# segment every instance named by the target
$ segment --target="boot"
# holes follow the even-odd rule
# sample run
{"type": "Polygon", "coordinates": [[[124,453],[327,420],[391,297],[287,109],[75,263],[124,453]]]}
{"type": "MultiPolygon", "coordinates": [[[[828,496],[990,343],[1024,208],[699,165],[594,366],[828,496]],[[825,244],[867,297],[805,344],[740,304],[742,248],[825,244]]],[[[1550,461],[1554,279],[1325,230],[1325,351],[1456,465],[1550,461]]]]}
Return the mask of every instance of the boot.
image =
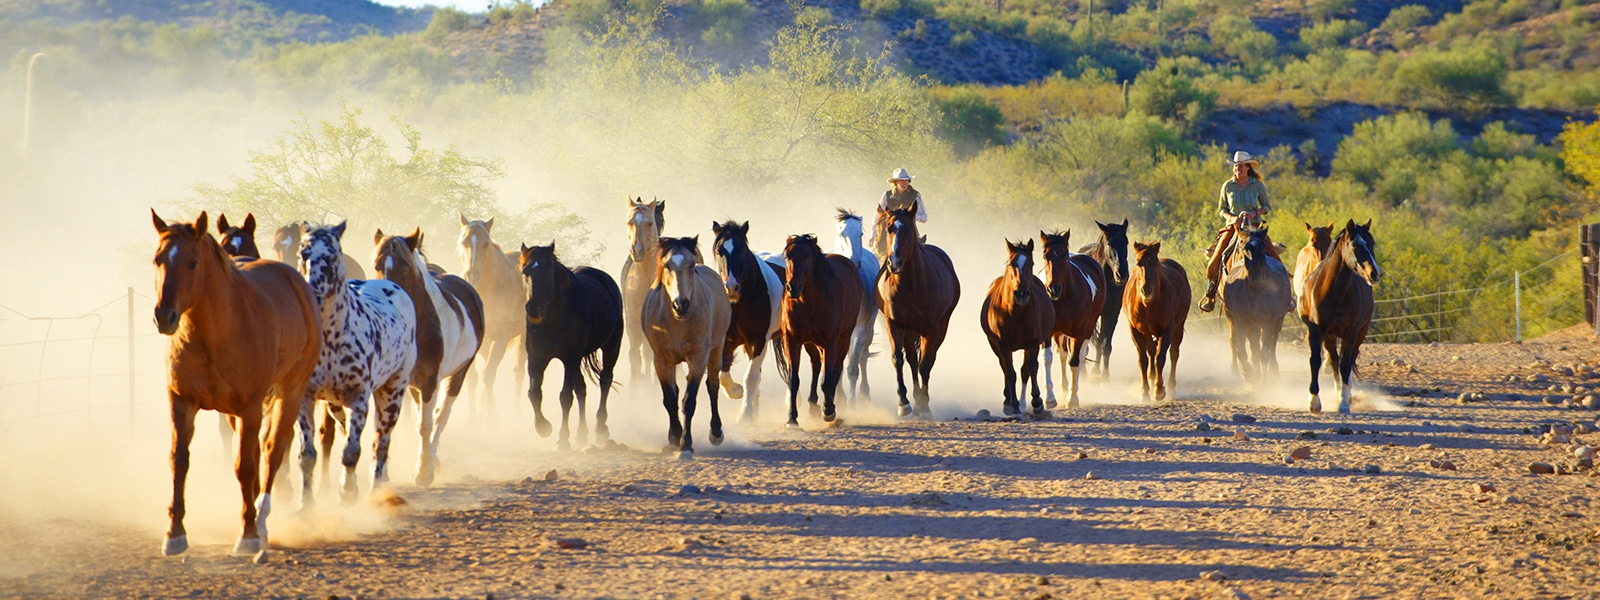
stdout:
{"type": "Polygon", "coordinates": [[[1218,284],[1215,281],[1209,282],[1203,299],[1199,304],[1200,311],[1209,313],[1213,311],[1215,307],[1215,299],[1218,289],[1218,284]]]}

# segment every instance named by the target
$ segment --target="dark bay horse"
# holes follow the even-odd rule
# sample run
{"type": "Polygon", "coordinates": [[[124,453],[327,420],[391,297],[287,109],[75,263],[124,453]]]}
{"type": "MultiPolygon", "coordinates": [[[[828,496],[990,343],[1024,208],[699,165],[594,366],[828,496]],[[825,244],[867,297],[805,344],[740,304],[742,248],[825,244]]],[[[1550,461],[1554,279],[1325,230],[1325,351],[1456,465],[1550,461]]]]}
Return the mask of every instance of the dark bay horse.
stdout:
{"type": "Polygon", "coordinates": [[[1244,231],[1245,235],[1236,236],[1230,259],[1225,263],[1219,298],[1227,320],[1234,368],[1247,380],[1276,375],[1278,371],[1276,346],[1283,324],[1284,317],[1294,306],[1290,275],[1282,263],[1269,254],[1267,229],[1264,225],[1258,229],[1244,231]]]}
{"type": "MultiPolygon", "coordinates": [[[[1110,289],[1106,282],[1103,263],[1092,255],[1071,253],[1069,244],[1070,232],[1052,234],[1041,231],[1040,238],[1046,265],[1044,282],[1054,309],[1054,321],[1050,340],[1060,354],[1063,383],[1068,400],[1067,408],[1079,408],[1080,370],[1086,347],[1099,327],[1103,327],[1110,289]]],[[[1056,407],[1054,388],[1050,375],[1051,348],[1047,342],[1044,365],[1047,394],[1046,408],[1056,407]]],[[[1109,326],[1115,328],[1114,316],[1109,326]]],[[[1112,315],[1117,312],[1113,306],[1112,315]]]]}
{"type": "Polygon", "coordinates": [[[722,356],[720,382],[730,398],[745,398],[740,413],[741,422],[753,422],[759,407],[761,373],[766,350],[777,336],[781,314],[781,302],[784,267],[774,265],[757,256],[748,246],[749,222],[740,224],[729,221],[725,223],[713,222],[714,248],[718,270],[723,278],[732,313],[722,356]],[[735,350],[743,350],[749,362],[743,385],[735,382],[730,374],[735,350]]]}
{"type": "MultiPolygon", "coordinates": [[[[470,377],[467,385],[469,397],[476,396],[479,412],[493,415],[494,408],[493,397],[496,379],[503,359],[509,355],[514,361],[514,384],[520,388],[525,373],[526,353],[519,351],[519,341],[525,330],[525,304],[527,300],[527,289],[518,267],[519,255],[518,251],[506,251],[490,236],[495,219],[469,220],[458,214],[461,226],[457,249],[466,264],[465,278],[482,298],[485,316],[484,337],[479,352],[477,377],[470,377]]],[[[547,436],[550,431],[548,423],[543,423],[540,435],[547,436]]]]}
{"type": "Polygon", "coordinates": [[[1381,281],[1383,273],[1376,259],[1376,244],[1370,232],[1371,221],[1358,225],[1351,219],[1337,236],[1329,250],[1307,277],[1304,300],[1299,307],[1299,315],[1307,328],[1307,343],[1311,351],[1310,363],[1311,371],[1309,410],[1320,414],[1319,380],[1324,350],[1337,368],[1336,384],[1340,395],[1339,413],[1350,413],[1351,383],[1360,348],[1368,332],[1375,310],[1372,285],[1381,281]]]}
{"type": "Polygon", "coordinates": [[[1033,273],[1033,239],[1019,245],[1007,240],[1008,257],[1003,274],[992,282],[979,312],[979,322],[1004,374],[1003,410],[1006,415],[1021,414],[1020,398],[1026,395],[1028,384],[1032,381],[1032,413],[1037,416],[1043,416],[1045,408],[1038,381],[1040,347],[1050,342],[1057,317],[1046,287],[1033,273]],[[1014,363],[1014,352],[1021,350],[1024,355],[1020,382],[1014,363]]]}
{"type": "Polygon", "coordinates": [[[569,449],[569,418],[574,398],[578,405],[577,441],[580,446],[588,445],[588,429],[584,372],[595,379],[600,393],[595,429],[597,441],[609,440],[607,404],[624,331],[621,293],[615,281],[605,272],[589,267],[568,268],[559,261],[553,243],[547,246],[521,247],[519,264],[528,284],[529,295],[526,304],[526,331],[523,337],[528,359],[529,388],[528,397],[534,409],[541,436],[548,435],[549,426],[542,413],[542,384],[550,361],[561,360],[564,369],[562,390],[559,397],[563,413],[557,448],[569,449]]]}
{"type": "MultiPolygon", "coordinates": [[[[835,398],[855,329],[863,291],[859,271],[849,258],[836,254],[824,254],[814,235],[789,236],[784,251],[786,274],[782,302],[781,343],[784,350],[779,369],[788,387],[789,408],[786,426],[798,428],[798,392],[800,379],[797,363],[802,347],[814,357],[819,357],[823,364],[821,388],[823,396],[822,419],[831,424],[837,417],[835,398]]],[[[813,370],[813,386],[818,376],[813,370]]],[[[816,400],[813,394],[811,401],[814,409],[816,400]]]]}
{"type": "Polygon", "coordinates": [[[1165,400],[1176,385],[1176,371],[1192,294],[1186,272],[1175,260],[1159,258],[1160,242],[1145,244],[1135,242],[1135,261],[1123,298],[1123,308],[1127,314],[1130,331],[1139,355],[1143,400],[1151,399],[1151,387],[1155,387],[1154,400],[1165,400]],[[1164,382],[1162,374],[1169,352],[1171,356],[1170,380],[1164,382]]]}
{"type": "Polygon", "coordinates": [[[709,440],[716,446],[724,439],[718,403],[718,386],[714,379],[705,378],[708,372],[719,372],[731,311],[725,290],[714,270],[702,264],[697,238],[659,238],[655,283],[645,298],[640,317],[654,360],[654,368],[662,389],[664,406],[669,414],[668,444],[677,450],[680,461],[693,459],[692,424],[698,391],[703,379],[711,411],[709,440]],[[675,379],[678,364],[687,365],[687,388],[680,405],[680,388],[675,379]],[[683,416],[681,424],[678,416],[680,409],[683,416]]]}
{"type": "Polygon", "coordinates": [[[158,332],[171,337],[167,386],[173,429],[171,457],[173,492],[169,509],[170,523],[161,552],[169,556],[187,550],[185,491],[196,412],[203,409],[223,412],[240,435],[235,469],[243,501],[243,531],[232,552],[237,555],[254,555],[267,549],[266,520],[271,510],[271,490],[289,446],[307,385],[317,365],[321,344],[317,310],[311,288],[291,266],[272,261],[235,262],[207,231],[207,215],[203,211],[194,223],[168,224],[152,211],[153,224],[160,237],[155,258],[158,294],[154,317],[158,332]]]}
{"type": "Polygon", "coordinates": [[[1094,340],[1096,366],[1094,370],[1102,379],[1109,378],[1109,358],[1111,353],[1113,336],[1121,310],[1119,299],[1123,296],[1129,273],[1127,229],[1129,225],[1125,218],[1121,224],[1107,224],[1095,222],[1101,233],[1099,241],[1079,249],[1079,253],[1088,255],[1101,265],[1104,281],[1107,287],[1105,295],[1108,301],[1104,302],[1094,340]]]}
{"type": "Polygon", "coordinates": [[[952,261],[942,249],[922,242],[915,221],[916,205],[909,210],[879,211],[879,218],[885,221],[888,253],[876,284],[877,301],[892,343],[897,380],[900,416],[913,414],[930,415],[928,387],[929,376],[947,332],[951,316],[959,300],[960,284],[952,261]],[[913,409],[907,397],[903,366],[908,360],[911,368],[916,405],[913,409]]]}
{"type": "Polygon", "coordinates": [[[252,213],[247,213],[245,220],[236,226],[230,224],[225,214],[219,214],[217,221],[217,227],[220,235],[219,241],[225,252],[234,258],[246,257],[254,259],[261,258],[255,239],[256,221],[252,213]]]}

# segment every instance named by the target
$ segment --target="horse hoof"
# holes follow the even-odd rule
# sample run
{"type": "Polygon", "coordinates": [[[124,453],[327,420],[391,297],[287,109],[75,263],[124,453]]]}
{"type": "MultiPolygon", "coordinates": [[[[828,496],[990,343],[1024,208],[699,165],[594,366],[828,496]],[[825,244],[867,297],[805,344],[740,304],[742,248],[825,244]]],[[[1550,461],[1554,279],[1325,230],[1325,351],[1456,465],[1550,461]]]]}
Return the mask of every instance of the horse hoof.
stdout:
{"type": "Polygon", "coordinates": [[[165,556],[172,556],[184,553],[188,548],[186,535],[181,535],[176,537],[166,539],[162,546],[162,554],[165,556]]]}
{"type": "Polygon", "coordinates": [[[358,492],[352,487],[341,492],[341,498],[340,502],[342,506],[347,508],[355,505],[357,500],[358,492]]]}
{"type": "Polygon", "coordinates": [[[902,417],[906,417],[911,415],[913,411],[911,407],[907,404],[901,404],[898,408],[898,416],[902,417]]]}
{"type": "Polygon", "coordinates": [[[690,461],[694,460],[694,450],[681,450],[678,455],[678,460],[683,461],[690,461]]]}
{"type": "Polygon", "coordinates": [[[752,410],[741,410],[741,411],[738,417],[738,422],[742,424],[751,424],[755,422],[755,412],[752,410]]]}
{"type": "Polygon", "coordinates": [[[434,479],[434,474],[431,472],[419,472],[414,479],[414,483],[418,486],[423,487],[430,487],[434,479]]]}
{"type": "Polygon", "coordinates": [[[784,427],[788,429],[797,429],[800,427],[797,420],[791,419],[785,423],[784,427]]]}
{"type": "Polygon", "coordinates": [[[1339,404],[1338,411],[1339,414],[1351,414],[1351,405],[1346,402],[1339,404]]]}
{"type": "Polygon", "coordinates": [[[1072,410],[1080,408],[1080,402],[1076,399],[1071,399],[1067,405],[1067,409],[1072,410]]]}
{"type": "Polygon", "coordinates": [[[254,538],[241,538],[234,547],[232,553],[233,556],[253,556],[262,551],[262,545],[260,537],[254,538]]]}
{"type": "Polygon", "coordinates": [[[1009,416],[1017,414],[1017,410],[1008,402],[1003,403],[1003,414],[1009,416]]]}
{"type": "Polygon", "coordinates": [[[607,425],[597,425],[595,431],[595,439],[596,445],[601,445],[610,440],[609,429],[607,425]]]}
{"type": "Polygon", "coordinates": [[[1048,409],[1055,409],[1058,405],[1057,400],[1052,397],[1046,400],[1044,406],[1048,409]]]}
{"type": "Polygon", "coordinates": [[[831,418],[825,419],[824,424],[825,429],[835,429],[839,428],[842,424],[842,419],[835,417],[831,418]]]}
{"type": "Polygon", "coordinates": [[[536,422],[535,426],[536,432],[540,437],[549,437],[552,431],[552,426],[549,421],[540,418],[536,422]]]}
{"type": "Polygon", "coordinates": [[[252,561],[254,564],[261,565],[266,563],[268,558],[266,549],[262,549],[252,557],[252,561]]]}
{"type": "Polygon", "coordinates": [[[718,446],[724,441],[724,437],[722,431],[714,431],[710,433],[709,439],[710,443],[714,446],[718,446]]]}
{"type": "Polygon", "coordinates": [[[557,444],[557,448],[558,452],[569,452],[572,450],[572,446],[570,442],[566,440],[560,440],[557,444]]]}
{"type": "Polygon", "coordinates": [[[742,385],[735,383],[725,384],[725,390],[729,399],[742,399],[744,395],[744,388],[742,385]]]}
{"type": "Polygon", "coordinates": [[[1322,410],[1320,399],[1317,395],[1312,395],[1309,401],[1309,409],[1312,414],[1320,414],[1322,410]]]}

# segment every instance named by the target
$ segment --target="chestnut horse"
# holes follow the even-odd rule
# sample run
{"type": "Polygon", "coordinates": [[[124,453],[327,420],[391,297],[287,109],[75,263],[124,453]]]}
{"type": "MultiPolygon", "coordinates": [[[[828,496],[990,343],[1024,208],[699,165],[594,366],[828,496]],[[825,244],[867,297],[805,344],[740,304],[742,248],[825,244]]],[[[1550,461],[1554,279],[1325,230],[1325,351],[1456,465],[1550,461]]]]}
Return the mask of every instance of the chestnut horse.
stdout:
{"type": "Polygon", "coordinates": [[[879,211],[879,218],[885,221],[888,253],[876,284],[877,302],[892,343],[897,379],[900,417],[913,414],[930,415],[928,387],[929,376],[948,329],[950,319],[960,297],[960,284],[952,261],[941,248],[921,242],[915,219],[917,206],[907,210],[879,211]],[[916,404],[914,409],[907,397],[903,366],[908,360],[911,368],[916,404]]]}
{"type": "Polygon", "coordinates": [[[778,335],[784,267],[772,264],[752,252],[748,244],[749,222],[739,224],[729,221],[725,223],[713,222],[714,248],[718,270],[723,279],[732,312],[730,324],[723,350],[720,383],[731,399],[745,398],[739,414],[741,422],[754,422],[759,406],[761,373],[767,347],[778,335]],[[744,350],[749,363],[742,385],[735,382],[730,374],[735,350],[744,350]]]}
{"type": "Polygon", "coordinates": [[[1351,219],[1335,239],[1331,247],[1307,277],[1303,304],[1299,308],[1299,314],[1307,329],[1307,343],[1311,351],[1310,363],[1311,371],[1309,410],[1320,414],[1319,380],[1324,350],[1336,368],[1336,385],[1340,396],[1339,413],[1350,413],[1351,381],[1361,345],[1367,335],[1375,310],[1372,285],[1380,281],[1383,273],[1376,259],[1376,244],[1370,232],[1371,221],[1358,225],[1351,219]]]}
{"type": "Polygon", "coordinates": [[[230,224],[225,214],[219,214],[217,221],[217,227],[220,235],[219,241],[225,252],[231,256],[237,258],[246,257],[254,259],[261,258],[255,239],[256,221],[252,213],[247,213],[245,220],[236,227],[230,224]]]}
{"type": "MultiPolygon", "coordinates": [[[[509,353],[514,362],[513,376],[516,388],[521,389],[527,357],[517,342],[524,332],[525,315],[524,304],[527,299],[527,289],[518,269],[519,252],[505,250],[490,237],[495,220],[469,220],[458,214],[461,226],[457,250],[466,265],[464,276],[483,301],[485,319],[483,341],[479,349],[477,376],[468,378],[468,397],[476,397],[478,404],[476,411],[492,416],[494,409],[493,398],[496,378],[499,373],[501,362],[509,353]]],[[[546,423],[541,435],[549,435],[549,427],[546,423]]]]}
{"type": "Polygon", "coordinates": [[[257,555],[267,548],[266,520],[271,510],[271,491],[293,434],[293,424],[318,361],[321,344],[314,296],[304,279],[289,266],[274,261],[235,262],[207,231],[207,215],[202,211],[194,223],[168,224],[152,210],[152,221],[160,237],[155,257],[158,297],[153,316],[159,332],[170,337],[168,397],[173,427],[171,458],[173,493],[169,509],[170,523],[161,552],[169,556],[187,550],[185,491],[196,412],[203,409],[222,412],[240,435],[235,469],[243,502],[243,531],[232,552],[237,555],[257,555]]]}
{"type": "Polygon", "coordinates": [[[1049,343],[1057,317],[1045,286],[1033,273],[1033,239],[1019,245],[1007,240],[1008,258],[1003,275],[993,281],[979,311],[979,322],[999,362],[1004,375],[1003,410],[1006,415],[1021,414],[1020,398],[1026,395],[1028,383],[1032,382],[1032,413],[1036,416],[1043,416],[1045,409],[1038,382],[1038,354],[1041,346],[1049,343]],[[1024,356],[1020,383],[1013,361],[1014,352],[1023,350],[1024,356]]]}
{"type": "Polygon", "coordinates": [[[655,280],[641,307],[640,320],[654,357],[654,369],[663,393],[663,404],[669,415],[668,450],[675,447],[681,460],[693,459],[692,424],[698,392],[703,380],[712,414],[709,440],[718,446],[724,438],[718,403],[718,385],[714,378],[705,378],[708,373],[720,372],[726,334],[731,318],[731,308],[724,289],[714,270],[702,264],[697,237],[686,238],[658,238],[655,280]],[[687,365],[687,389],[680,404],[680,388],[675,379],[678,364],[687,365]],[[683,416],[681,424],[678,415],[680,408],[683,416]]]}
{"type": "MultiPolygon", "coordinates": [[[[1044,283],[1054,309],[1054,322],[1050,340],[1061,355],[1061,371],[1069,409],[1079,407],[1080,371],[1087,344],[1094,336],[1097,326],[1103,327],[1106,301],[1111,291],[1105,280],[1106,267],[1090,254],[1074,254],[1069,251],[1070,231],[1052,234],[1041,231],[1040,238],[1046,265],[1044,283]]],[[[1057,405],[1050,373],[1052,354],[1051,343],[1045,346],[1044,370],[1047,393],[1046,407],[1053,408],[1057,405]]],[[[1115,328],[1114,317],[1109,326],[1115,328]]]]}
{"type": "Polygon", "coordinates": [[[1235,237],[1230,257],[1224,267],[1219,299],[1227,320],[1234,368],[1248,381],[1276,375],[1278,371],[1276,348],[1285,316],[1294,306],[1290,276],[1282,263],[1270,255],[1267,229],[1265,225],[1255,229],[1244,228],[1235,237]]]}
{"type": "Polygon", "coordinates": [[[881,267],[878,257],[863,245],[863,220],[860,215],[842,208],[837,208],[835,217],[837,235],[833,252],[849,258],[859,272],[863,287],[863,295],[852,339],[852,347],[846,363],[846,373],[851,402],[856,402],[858,398],[871,399],[866,366],[872,354],[871,349],[877,317],[877,308],[874,289],[881,267]]]}
{"type": "Polygon", "coordinates": [[[1121,309],[1119,299],[1123,296],[1129,273],[1127,229],[1130,223],[1125,218],[1121,224],[1107,224],[1095,222],[1100,231],[1100,238],[1096,243],[1080,248],[1079,252],[1088,255],[1101,265],[1106,288],[1105,297],[1094,339],[1095,357],[1095,370],[1103,380],[1109,378],[1109,363],[1114,335],[1121,309]]]}
{"type": "Polygon", "coordinates": [[[1130,331],[1139,355],[1143,400],[1151,399],[1151,386],[1155,388],[1154,399],[1160,401],[1167,398],[1171,388],[1176,388],[1176,371],[1192,294],[1186,272],[1176,261],[1159,257],[1160,243],[1144,244],[1135,242],[1135,265],[1131,271],[1122,304],[1127,315],[1130,331]],[[1161,374],[1170,351],[1171,357],[1170,381],[1164,381],[1161,374]]]}
{"type": "Polygon", "coordinates": [[[1292,281],[1292,290],[1297,307],[1303,303],[1303,297],[1305,289],[1305,282],[1313,268],[1318,264],[1332,245],[1332,238],[1335,225],[1331,222],[1325,227],[1313,227],[1308,223],[1304,223],[1309,237],[1305,246],[1297,254],[1292,281]]]}
{"type": "Polygon", "coordinates": [[[655,279],[658,269],[658,240],[664,228],[665,201],[642,202],[642,198],[627,198],[628,208],[629,255],[621,270],[620,280],[625,314],[629,316],[625,322],[630,363],[630,382],[637,382],[648,375],[652,361],[644,354],[647,337],[639,319],[645,298],[656,283],[655,279]]]}
{"type": "MultiPolygon", "coordinates": [[[[798,427],[798,407],[799,371],[794,368],[802,347],[823,363],[821,387],[823,396],[822,420],[832,424],[837,418],[835,397],[848,355],[860,308],[859,298],[864,294],[859,271],[850,259],[837,254],[824,254],[815,236],[808,234],[788,237],[783,254],[786,266],[780,333],[783,355],[778,367],[787,384],[789,408],[786,427],[798,427]]],[[[813,395],[811,402],[814,411],[816,399],[813,395]]],[[[813,386],[818,376],[813,370],[813,386]]]]}
{"type": "Polygon", "coordinates": [[[595,430],[597,441],[609,440],[607,401],[613,385],[614,371],[623,337],[624,319],[620,290],[614,280],[603,271],[588,267],[570,269],[561,263],[554,242],[547,246],[521,246],[519,260],[521,271],[528,284],[529,296],[525,306],[526,329],[523,337],[528,361],[529,386],[528,397],[536,415],[536,426],[541,436],[547,436],[550,427],[542,413],[542,388],[546,371],[551,361],[560,360],[564,368],[562,390],[558,396],[563,414],[557,448],[569,449],[569,418],[575,397],[578,405],[577,441],[581,447],[588,444],[587,397],[583,371],[596,380],[600,394],[595,430]]]}

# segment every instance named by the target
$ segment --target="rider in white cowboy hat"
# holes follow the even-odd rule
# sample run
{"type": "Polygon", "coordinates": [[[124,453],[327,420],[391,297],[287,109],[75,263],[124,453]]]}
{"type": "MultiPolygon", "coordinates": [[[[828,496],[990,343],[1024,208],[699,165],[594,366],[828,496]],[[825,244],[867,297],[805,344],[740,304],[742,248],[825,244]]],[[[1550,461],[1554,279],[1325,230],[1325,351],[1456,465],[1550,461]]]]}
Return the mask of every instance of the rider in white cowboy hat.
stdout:
{"type": "MultiPolygon", "coordinates": [[[[1209,312],[1213,310],[1225,256],[1232,245],[1236,229],[1242,225],[1259,226],[1271,208],[1269,195],[1260,175],[1255,170],[1261,163],[1247,151],[1236,151],[1228,163],[1232,170],[1232,177],[1223,184],[1219,197],[1219,215],[1226,221],[1225,225],[1218,233],[1218,239],[1209,252],[1206,272],[1208,284],[1204,297],[1198,306],[1202,311],[1209,312]]],[[[1268,243],[1268,252],[1274,259],[1278,257],[1277,245],[1268,243]]]]}
{"type": "Polygon", "coordinates": [[[918,191],[911,186],[912,175],[903,167],[892,172],[888,181],[892,187],[884,193],[878,206],[879,210],[868,245],[875,252],[881,254],[887,250],[879,246],[883,240],[879,233],[886,225],[883,219],[884,211],[903,210],[916,210],[916,221],[924,224],[927,220],[926,203],[918,191]]]}

